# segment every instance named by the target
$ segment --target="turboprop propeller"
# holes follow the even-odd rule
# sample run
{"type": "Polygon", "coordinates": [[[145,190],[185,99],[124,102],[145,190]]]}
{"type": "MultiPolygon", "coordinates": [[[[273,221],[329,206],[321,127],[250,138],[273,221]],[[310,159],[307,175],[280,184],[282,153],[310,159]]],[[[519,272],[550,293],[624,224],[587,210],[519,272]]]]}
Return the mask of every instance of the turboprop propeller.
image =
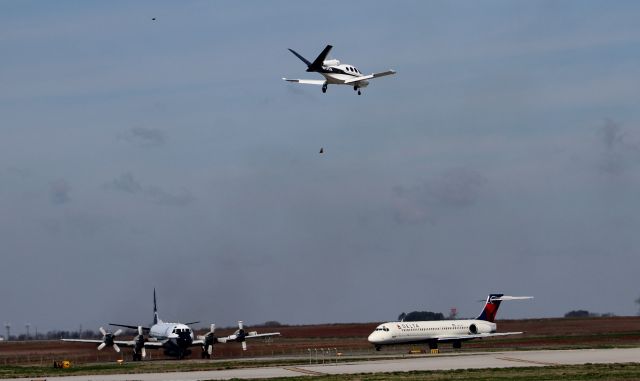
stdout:
{"type": "Polygon", "coordinates": [[[230,335],[226,338],[226,341],[233,341],[241,343],[242,347],[242,348],[245,352],[247,350],[246,337],[247,336],[243,326],[243,321],[238,321],[238,329],[234,334],[230,335]]]}
{"type": "Polygon", "coordinates": [[[215,324],[210,324],[210,331],[202,337],[198,337],[204,341],[202,348],[202,358],[208,358],[210,359],[213,353],[213,348],[215,343],[219,342],[219,339],[215,335],[215,324]]]}
{"type": "Polygon", "coordinates": [[[143,329],[142,326],[138,326],[138,334],[134,339],[134,344],[133,348],[134,356],[134,361],[137,360],[141,360],[146,357],[146,350],[144,345],[145,341],[143,333],[143,329]]]}
{"type": "Polygon", "coordinates": [[[119,353],[120,349],[116,343],[114,342],[114,338],[121,334],[122,333],[122,329],[118,329],[116,332],[112,333],[108,332],[102,327],[100,327],[99,330],[101,332],[103,336],[103,340],[101,344],[97,347],[98,350],[102,350],[106,347],[113,347],[114,350],[119,353]]]}

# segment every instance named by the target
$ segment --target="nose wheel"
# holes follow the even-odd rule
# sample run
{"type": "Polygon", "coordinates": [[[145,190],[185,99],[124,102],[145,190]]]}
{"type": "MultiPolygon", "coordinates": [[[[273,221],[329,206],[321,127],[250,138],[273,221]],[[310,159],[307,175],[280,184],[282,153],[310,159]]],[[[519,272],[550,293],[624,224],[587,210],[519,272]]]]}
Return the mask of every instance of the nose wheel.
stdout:
{"type": "Polygon", "coordinates": [[[326,93],[327,89],[327,85],[326,83],[322,85],[322,92],[325,93],[326,93]]]}

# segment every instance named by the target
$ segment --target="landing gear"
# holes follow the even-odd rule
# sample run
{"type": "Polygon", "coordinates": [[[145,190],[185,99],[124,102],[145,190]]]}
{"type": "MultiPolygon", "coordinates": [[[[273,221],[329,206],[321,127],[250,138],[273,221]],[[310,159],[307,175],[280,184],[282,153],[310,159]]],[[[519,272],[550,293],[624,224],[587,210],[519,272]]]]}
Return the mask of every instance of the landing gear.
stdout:
{"type": "Polygon", "coordinates": [[[134,351],[132,358],[133,356],[133,361],[142,361],[142,354],[140,353],[135,353],[134,351]]]}
{"type": "Polygon", "coordinates": [[[381,351],[381,346],[377,345],[375,347],[376,352],[377,351],[381,351]]]}
{"type": "Polygon", "coordinates": [[[358,86],[354,86],[354,91],[357,91],[358,95],[361,95],[361,92],[359,87],[358,86]]]}
{"type": "Polygon", "coordinates": [[[454,341],[453,344],[453,348],[456,349],[460,349],[462,345],[462,342],[460,341],[454,341]]]}
{"type": "Polygon", "coordinates": [[[327,89],[327,85],[326,83],[322,85],[322,92],[325,93],[326,93],[327,89]]]}
{"type": "Polygon", "coordinates": [[[437,341],[429,341],[428,343],[430,351],[431,350],[438,349],[438,346],[437,341]]]}
{"type": "Polygon", "coordinates": [[[206,351],[204,349],[201,353],[201,358],[204,359],[211,359],[211,355],[206,351]]]}

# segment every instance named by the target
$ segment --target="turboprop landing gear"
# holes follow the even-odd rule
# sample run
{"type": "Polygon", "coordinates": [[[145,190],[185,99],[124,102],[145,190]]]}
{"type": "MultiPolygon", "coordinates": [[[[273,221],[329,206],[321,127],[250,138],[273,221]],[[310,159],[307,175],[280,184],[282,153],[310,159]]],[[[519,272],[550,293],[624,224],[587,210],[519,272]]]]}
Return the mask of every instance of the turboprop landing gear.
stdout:
{"type": "Polygon", "coordinates": [[[325,93],[326,93],[327,89],[327,85],[326,83],[322,85],[322,92],[325,93]]]}

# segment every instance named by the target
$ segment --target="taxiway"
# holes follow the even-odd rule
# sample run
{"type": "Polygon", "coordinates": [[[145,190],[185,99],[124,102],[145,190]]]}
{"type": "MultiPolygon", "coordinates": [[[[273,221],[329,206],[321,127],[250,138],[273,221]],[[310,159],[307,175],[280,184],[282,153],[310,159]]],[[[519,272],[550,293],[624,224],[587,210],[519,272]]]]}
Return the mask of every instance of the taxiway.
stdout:
{"type": "MultiPolygon", "coordinates": [[[[223,370],[161,373],[94,375],[62,377],[47,377],[48,380],[63,381],[121,381],[130,380],[153,381],[186,381],[239,379],[289,377],[305,375],[346,374],[415,371],[500,368],[583,364],[590,363],[621,363],[638,362],[640,358],[640,348],[609,349],[558,350],[490,352],[421,356],[407,358],[349,362],[340,362],[336,364],[246,368],[223,370]]],[[[18,381],[30,380],[29,378],[11,380],[18,381]]]]}

